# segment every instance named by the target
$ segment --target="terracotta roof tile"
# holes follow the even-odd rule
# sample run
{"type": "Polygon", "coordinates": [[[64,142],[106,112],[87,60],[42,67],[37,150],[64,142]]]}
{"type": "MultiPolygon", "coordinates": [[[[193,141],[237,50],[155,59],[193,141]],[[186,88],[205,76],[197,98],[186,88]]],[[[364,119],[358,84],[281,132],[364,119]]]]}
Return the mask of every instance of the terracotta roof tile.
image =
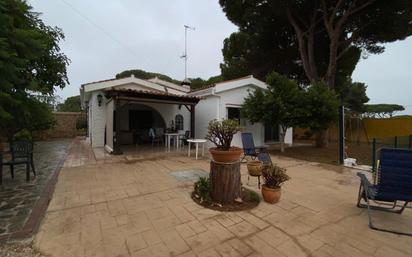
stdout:
{"type": "Polygon", "coordinates": [[[202,99],[201,97],[186,95],[180,95],[167,92],[157,91],[146,90],[134,89],[125,89],[113,88],[109,88],[103,91],[125,92],[138,93],[141,93],[151,95],[170,96],[186,99],[202,99]]]}
{"type": "Polygon", "coordinates": [[[191,90],[190,93],[193,92],[195,92],[203,90],[217,86],[220,84],[230,82],[244,79],[248,78],[252,78],[253,76],[251,75],[247,75],[249,76],[246,76],[234,79],[224,81],[209,85],[207,85],[197,89],[191,90]]]}

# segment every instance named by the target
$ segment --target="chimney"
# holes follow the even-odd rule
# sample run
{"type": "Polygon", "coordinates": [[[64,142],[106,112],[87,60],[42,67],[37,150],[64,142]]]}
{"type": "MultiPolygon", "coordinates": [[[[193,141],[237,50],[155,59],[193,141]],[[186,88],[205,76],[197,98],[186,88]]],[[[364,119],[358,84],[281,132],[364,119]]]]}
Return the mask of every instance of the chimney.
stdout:
{"type": "Polygon", "coordinates": [[[187,79],[185,79],[181,82],[181,86],[185,88],[190,89],[191,83],[191,81],[190,80],[186,78],[187,79]]]}

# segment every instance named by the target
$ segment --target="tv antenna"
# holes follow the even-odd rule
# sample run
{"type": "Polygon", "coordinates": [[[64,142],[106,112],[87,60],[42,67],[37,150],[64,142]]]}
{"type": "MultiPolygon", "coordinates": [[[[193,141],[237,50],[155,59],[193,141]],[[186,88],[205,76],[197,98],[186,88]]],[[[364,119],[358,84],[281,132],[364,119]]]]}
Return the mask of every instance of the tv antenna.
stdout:
{"type": "Polygon", "coordinates": [[[187,78],[187,61],[188,57],[187,52],[187,31],[190,30],[195,30],[195,27],[191,27],[187,25],[184,25],[185,33],[185,48],[184,53],[180,58],[184,59],[185,65],[185,81],[187,78]]]}

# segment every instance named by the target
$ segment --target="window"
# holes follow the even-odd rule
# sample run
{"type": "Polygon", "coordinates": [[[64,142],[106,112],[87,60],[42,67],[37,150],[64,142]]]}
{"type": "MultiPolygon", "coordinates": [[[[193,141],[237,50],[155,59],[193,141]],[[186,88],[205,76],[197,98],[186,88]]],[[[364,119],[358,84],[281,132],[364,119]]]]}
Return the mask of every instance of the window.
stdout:
{"type": "Polygon", "coordinates": [[[238,121],[240,125],[244,126],[246,125],[246,121],[241,111],[241,108],[233,107],[227,107],[227,118],[229,119],[233,119],[238,121]]]}
{"type": "Polygon", "coordinates": [[[183,116],[181,114],[177,114],[175,117],[175,129],[178,130],[182,130],[184,129],[183,122],[183,116]]]}

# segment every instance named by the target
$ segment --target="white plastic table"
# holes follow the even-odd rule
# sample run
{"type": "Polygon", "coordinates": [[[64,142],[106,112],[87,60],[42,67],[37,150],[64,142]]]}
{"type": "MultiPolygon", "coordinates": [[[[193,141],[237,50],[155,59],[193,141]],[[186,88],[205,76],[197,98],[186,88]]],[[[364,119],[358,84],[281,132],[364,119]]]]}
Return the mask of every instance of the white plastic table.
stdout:
{"type": "Polygon", "coordinates": [[[204,155],[204,142],[205,144],[207,140],[203,139],[189,139],[187,140],[188,144],[188,157],[190,157],[190,149],[191,143],[194,143],[196,148],[196,159],[198,159],[198,152],[199,144],[202,144],[202,158],[204,155]]]}
{"type": "Polygon", "coordinates": [[[180,134],[178,133],[166,133],[164,134],[166,138],[165,143],[166,148],[167,146],[168,151],[170,151],[170,142],[171,138],[174,138],[175,140],[175,146],[177,150],[179,147],[179,140],[180,134]]]}

